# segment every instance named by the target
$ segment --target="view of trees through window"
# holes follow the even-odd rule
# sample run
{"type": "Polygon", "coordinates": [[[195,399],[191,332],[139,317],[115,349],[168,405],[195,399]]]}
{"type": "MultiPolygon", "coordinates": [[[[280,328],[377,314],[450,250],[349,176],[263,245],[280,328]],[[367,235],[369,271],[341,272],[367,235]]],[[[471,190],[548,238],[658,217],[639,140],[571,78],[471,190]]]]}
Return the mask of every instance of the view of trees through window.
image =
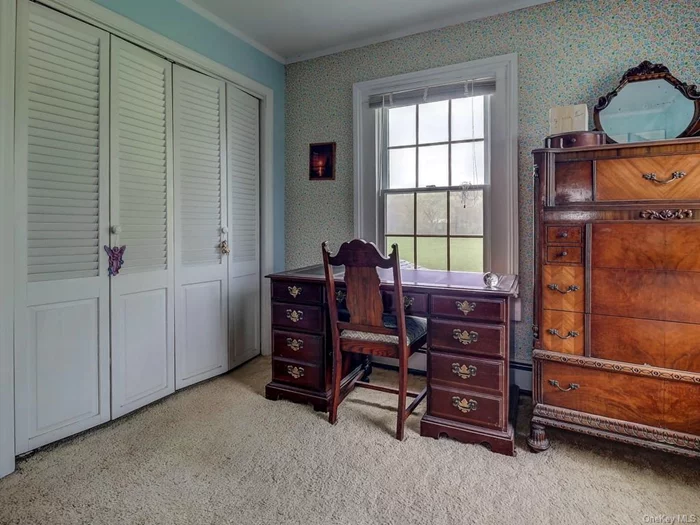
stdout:
{"type": "Polygon", "coordinates": [[[421,268],[470,271],[483,271],[484,257],[484,239],[485,123],[485,97],[480,96],[386,109],[384,117],[387,165],[382,192],[384,211],[384,236],[387,253],[397,242],[401,259],[421,268]]]}

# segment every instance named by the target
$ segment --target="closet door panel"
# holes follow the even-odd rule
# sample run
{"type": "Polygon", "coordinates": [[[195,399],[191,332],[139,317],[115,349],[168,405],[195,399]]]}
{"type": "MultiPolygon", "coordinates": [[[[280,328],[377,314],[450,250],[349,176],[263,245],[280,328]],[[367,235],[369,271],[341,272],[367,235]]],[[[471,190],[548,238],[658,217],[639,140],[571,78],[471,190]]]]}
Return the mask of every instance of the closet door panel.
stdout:
{"type": "Polygon", "coordinates": [[[42,6],[23,0],[18,2],[16,100],[16,181],[17,233],[15,342],[16,410],[16,452],[22,453],[109,420],[109,286],[106,255],[101,245],[108,243],[109,175],[109,34],[42,6]]]}
{"type": "Polygon", "coordinates": [[[169,62],[151,53],[112,36],[111,47],[111,238],[112,246],[126,246],[121,272],[111,278],[112,416],[118,417],[174,392],[174,318],[172,116],[172,68],[169,62]]]}
{"type": "Polygon", "coordinates": [[[181,388],[227,371],[228,367],[228,257],[220,244],[227,239],[227,211],[225,86],[223,82],[176,65],[173,68],[174,96],[175,208],[175,248],[176,388],[181,388]]]}
{"type": "Polygon", "coordinates": [[[232,249],[229,262],[230,276],[229,296],[230,360],[231,366],[237,366],[260,353],[260,286],[259,183],[260,172],[259,148],[259,103],[258,99],[227,83],[227,134],[229,191],[229,229],[232,249]]]}

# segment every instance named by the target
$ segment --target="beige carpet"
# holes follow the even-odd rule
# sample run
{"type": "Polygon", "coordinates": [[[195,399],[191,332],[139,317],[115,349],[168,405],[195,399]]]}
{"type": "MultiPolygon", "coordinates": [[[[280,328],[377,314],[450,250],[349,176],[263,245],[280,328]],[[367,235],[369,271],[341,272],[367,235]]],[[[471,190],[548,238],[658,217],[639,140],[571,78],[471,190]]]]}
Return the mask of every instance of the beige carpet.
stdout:
{"type": "MultiPolygon", "coordinates": [[[[112,424],[44,450],[18,463],[18,472],[0,481],[0,524],[208,524],[231,523],[242,525],[285,523],[314,524],[518,524],[649,523],[647,516],[700,514],[700,462],[566,433],[552,433],[552,449],[536,456],[525,449],[526,407],[521,410],[517,457],[511,458],[490,453],[485,448],[444,439],[438,441],[418,436],[419,415],[410,418],[405,442],[393,439],[395,397],[365,390],[356,391],[340,408],[338,425],[330,427],[324,415],[304,406],[265,400],[262,393],[269,376],[269,360],[260,358],[233,373],[192,388],[112,424]]],[[[374,382],[393,381],[396,374],[375,370],[374,382]]]]}

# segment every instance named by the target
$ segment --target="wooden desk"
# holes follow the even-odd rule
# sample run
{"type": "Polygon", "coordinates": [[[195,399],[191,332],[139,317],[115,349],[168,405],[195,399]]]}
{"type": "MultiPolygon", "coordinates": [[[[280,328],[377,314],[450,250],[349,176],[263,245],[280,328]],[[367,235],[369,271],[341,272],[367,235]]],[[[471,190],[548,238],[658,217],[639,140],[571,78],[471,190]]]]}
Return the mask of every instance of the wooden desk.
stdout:
{"type": "MultiPolygon", "coordinates": [[[[427,411],[421,422],[421,435],[437,438],[445,435],[464,442],[489,444],[494,452],[514,455],[513,427],[508,421],[509,403],[509,352],[511,332],[510,312],[512,300],[518,293],[518,276],[503,275],[496,290],[485,287],[482,274],[425,270],[402,270],[405,313],[428,318],[428,384],[427,411]]],[[[330,333],[323,267],[318,265],[271,275],[272,327],[272,380],[266,387],[266,397],[312,404],[316,410],[327,411],[331,394],[332,343],[330,333]]],[[[344,386],[361,373],[370,371],[371,363],[363,355],[344,363],[344,386]]],[[[395,309],[391,271],[380,271],[385,309],[389,312],[395,309]]],[[[337,300],[342,311],[345,297],[342,267],[336,274],[337,300]]]]}

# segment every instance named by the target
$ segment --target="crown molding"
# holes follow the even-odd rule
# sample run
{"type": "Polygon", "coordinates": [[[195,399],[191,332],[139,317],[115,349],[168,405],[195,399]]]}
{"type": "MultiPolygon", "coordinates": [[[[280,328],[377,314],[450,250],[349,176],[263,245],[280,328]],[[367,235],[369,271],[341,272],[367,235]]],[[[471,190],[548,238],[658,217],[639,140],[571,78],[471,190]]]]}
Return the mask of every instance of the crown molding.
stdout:
{"type": "Polygon", "coordinates": [[[223,19],[200,5],[193,0],[177,0],[177,2],[209,21],[241,40],[252,46],[282,64],[286,64],[286,59],[246,34],[223,19]]]}
{"type": "Polygon", "coordinates": [[[295,63],[338,53],[404,37],[460,24],[538,5],[552,2],[555,0],[512,0],[496,5],[490,5],[484,9],[476,10],[462,16],[454,16],[407,27],[399,31],[385,34],[381,36],[357,40],[344,44],[293,56],[286,59],[286,64],[295,63]]]}

